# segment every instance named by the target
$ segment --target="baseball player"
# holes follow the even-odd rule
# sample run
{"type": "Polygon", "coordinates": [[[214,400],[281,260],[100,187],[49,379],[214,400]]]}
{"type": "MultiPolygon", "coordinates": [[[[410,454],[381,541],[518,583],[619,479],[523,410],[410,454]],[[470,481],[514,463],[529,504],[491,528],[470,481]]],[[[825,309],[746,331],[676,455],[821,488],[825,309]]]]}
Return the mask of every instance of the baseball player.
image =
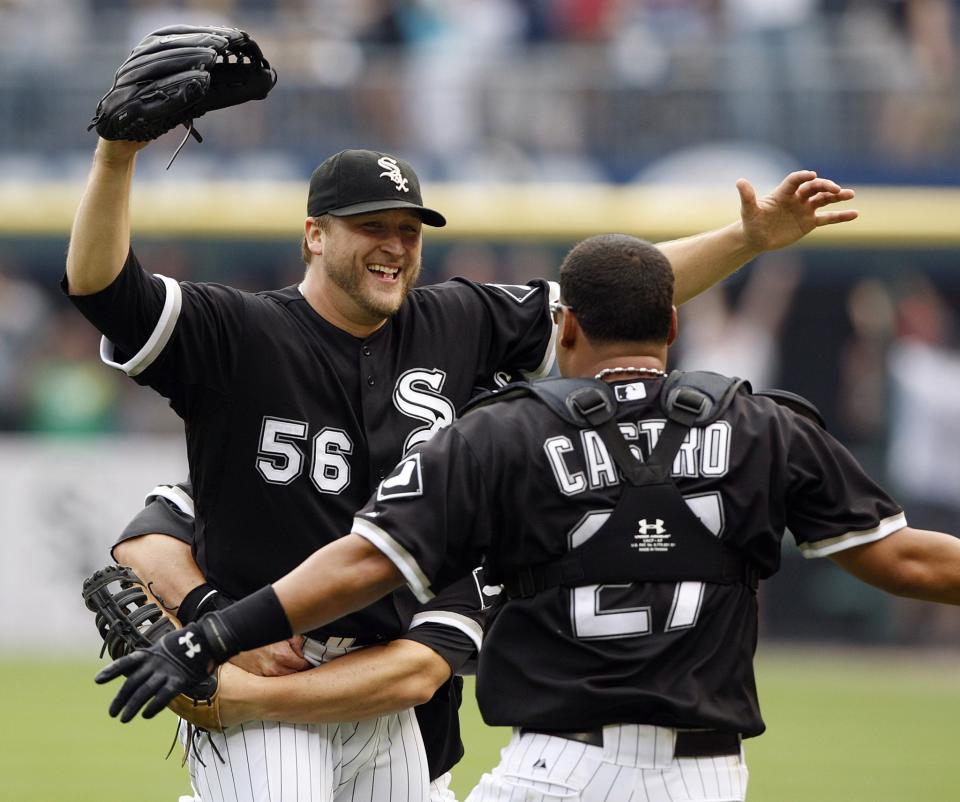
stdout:
{"type": "Polygon", "coordinates": [[[325,623],[404,582],[423,600],[460,564],[485,555],[489,579],[502,581],[505,600],[488,628],[478,670],[478,701],[486,722],[516,728],[499,766],[484,777],[468,799],[695,800],[744,800],[748,781],[741,740],[764,732],[751,664],[757,638],[756,584],[778,570],[782,533],[789,528],[806,557],[829,557],[852,574],[891,593],[960,605],[960,540],[942,533],[911,529],[901,508],[869,478],[846,449],[825,431],[808,403],[754,394],[744,382],[711,373],[665,373],[667,349],[678,331],[669,264],[655,247],[622,234],[589,238],[571,251],[562,268],[557,362],[566,378],[518,385],[468,409],[461,419],[402,460],[355,518],[351,534],[323,548],[288,576],[239,602],[112,664],[98,679],[128,676],[110,709],[128,719],[145,703],[150,716],[176,691],[189,686],[233,652],[325,623]]]}
{"type": "MultiPolygon", "coordinates": [[[[225,666],[219,677],[219,719],[225,728],[239,727],[246,737],[263,732],[263,737],[276,737],[281,729],[266,722],[318,725],[378,717],[413,707],[425,745],[433,802],[452,800],[450,768],[464,755],[457,714],[462,692],[462,672],[468,662],[474,667],[482,636],[485,611],[493,599],[484,595],[482,574],[478,568],[414,612],[405,637],[347,652],[341,659],[327,661],[310,671],[283,671],[284,676],[257,676],[262,664],[256,661],[225,666]]],[[[143,556],[145,550],[128,548],[146,536],[171,541],[161,545],[161,556],[174,543],[191,545],[194,533],[194,507],[190,482],[157,486],[147,495],[145,507],[125,527],[113,549],[114,557],[143,556]]],[[[195,793],[202,799],[212,798],[211,785],[219,785],[222,768],[217,755],[227,747],[225,734],[213,733],[207,738],[196,738],[187,754],[195,793]]],[[[184,600],[174,612],[187,624],[209,609],[220,609],[229,603],[221,593],[202,583],[203,593],[184,600]]],[[[275,751],[282,763],[308,762],[298,748],[285,750],[278,747],[275,751]]],[[[259,764],[247,766],[253,788],[268,787],[259,764]]],[[[149,564],[145,570],[167,582],[161,566],[149,564]]],[[[302,748],[308,748],[310,729],[301,728],[307,735],[302,748]]],[[[132,565],[139,575],[145,566],[132,565]]]]}
{"type": "MultiPolygon", "coordinates": [[[[449,424],[476,384],[500,369],[534,378],[548,372],[554,357],[549,305],[558,288],[542,280],[519,286],[478,285],[462,280],[412,290],[420,270],[421,225],[443,225],[443,216],[423,205],[417,176],[409,165],[391,155],[360,150],[342,151],[321,164],[310,179],[303,251],[310,261],[301,285],[253,295],[219,285],[175,281],[145,272],[130,249],[129,198],[136,153],[144,143],[100,140],[71,236],[64,290],[105,337],[101,350],[105,361],[166,396],[184,422],[197,514],[196,563],[208,584],[236,599],[281,576],[318,548],[348,529],[353,513],[406,452],[449,424]]],[[[853,193],[809,172],[792,173],[771,195],[758,199],[747,182],[740,182],[741,222],[717,231],[665,245],[677,271],[680,302],[717,280],[763,249],[786,245],[818,226],[852,219],[856,212],[824,210],[853,193]]],[[[422,743],[410,711],[377,722],[369,738],[351,737],[360,725],[341,726],[312,753],[316,758],[298,773],[298,783],[275,783],[270,754],[261,753],[273,800],[284,800],[310,788],[317,799],[348,793],[359,783],[394,788],[404,801],[427,798],[422,743]],[[340,752],[346,742],[365,744],[364,753],[349,761],[340,752]]],[[[410,612],[391,599],[310,632],[306,648],[331,656],[345,637],[355,644],[387,641],[405,632],[410,612]]],[[[263,747],[231,731],[225,759],[263,747]]],[[[246,798],[242,789],[225,786],[210,802],[246,798]]],[[[182,601],[160,591],[171,605],[182,601]]]]}

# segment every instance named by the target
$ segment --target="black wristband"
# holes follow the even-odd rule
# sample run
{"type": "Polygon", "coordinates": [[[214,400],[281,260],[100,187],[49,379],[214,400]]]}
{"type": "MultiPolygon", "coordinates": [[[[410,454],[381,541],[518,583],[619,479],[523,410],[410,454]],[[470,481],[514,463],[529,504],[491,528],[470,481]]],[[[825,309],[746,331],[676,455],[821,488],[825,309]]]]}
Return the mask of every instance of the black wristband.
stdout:
{"type": "Polygon", "coordinates": [[[222,609],[232,602],[225,597],[221,598],[221,594],[214,587],[207,583],[202,583],[188,592],[181,602],[176,614],[183,626],[200,618],[205,612],[222,609]]]}
{"type": "Polygon", "coordinates": [[[218,659],[222,661],[238,653],[280,641],[292,636],[292,630],[284,610],[272,586],[267,586],[222,610],[210,613],[202,617],[199,622],[218,659]]]}

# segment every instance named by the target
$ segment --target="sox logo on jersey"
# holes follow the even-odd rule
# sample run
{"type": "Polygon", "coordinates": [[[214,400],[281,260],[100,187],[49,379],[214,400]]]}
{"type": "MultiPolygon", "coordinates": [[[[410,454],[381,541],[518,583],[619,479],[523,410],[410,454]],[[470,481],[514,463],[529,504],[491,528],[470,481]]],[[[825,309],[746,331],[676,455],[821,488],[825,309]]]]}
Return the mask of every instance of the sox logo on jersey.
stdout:
{"type": "Polygon", "coordinates": [[[393,401],[398,410],[406,416],[423,421],[427,424],[411,432],[404,444],[404,452],[417,445],[427,441],[441,429],[451,424],[455,417],[455,409],[452,402],[440,393],[446,379],[446,372],[438,369],[415,368],[404,372],[397,380],[393,394],[393,401]]]}

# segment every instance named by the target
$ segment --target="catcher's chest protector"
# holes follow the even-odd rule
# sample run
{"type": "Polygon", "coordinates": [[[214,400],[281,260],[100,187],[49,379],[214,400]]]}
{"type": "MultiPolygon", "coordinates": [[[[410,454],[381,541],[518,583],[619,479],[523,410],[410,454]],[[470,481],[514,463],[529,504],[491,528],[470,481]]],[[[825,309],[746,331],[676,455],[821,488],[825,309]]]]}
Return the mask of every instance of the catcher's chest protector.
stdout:
{"type": "Polygon", "coordinates": [[[642,463],[630,449],[615,420],[616,403],[609,385],[595,380],[547,380],[528,385],[529,392],[568,423],[596,430],[624,477],[620,497],[608,520],[591,538],[562,557],[502,578],[508,597],[529,597],[550,587],[652,581],[698,581],[726,584],[742,582],[755,589],[757,576],[751,564],[704,526],[682,496],[670,474],[677,451],[692,427],[709,425],[725,411],[743,381],[711,373],[674,371],[661,388],[660,403],[667,420],[654,451],[642,463]]]}

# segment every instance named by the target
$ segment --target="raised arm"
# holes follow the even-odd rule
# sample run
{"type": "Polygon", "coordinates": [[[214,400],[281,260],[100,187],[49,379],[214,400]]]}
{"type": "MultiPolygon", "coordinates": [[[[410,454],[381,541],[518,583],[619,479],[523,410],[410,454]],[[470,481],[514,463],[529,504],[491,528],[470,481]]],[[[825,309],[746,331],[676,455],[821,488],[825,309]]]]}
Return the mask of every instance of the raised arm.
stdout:
{"type": "Polygon", "coordinates": [[[694,297],[732,273],[762,252],[779,249],[792,244],[818,227],[855,220],[858,215],[856,210],[823,211],[825,206],[854,198],[854,190],[841,187],[829,179],[819,178],[814,171],[798,171],[788,175],[771,193],[758,198],[755,189],[745,178],[736,183],[741,203],[741,216],[739,221],[714,231],[657,244],[670,260],[676,276],[675,301],[678,305],[694,297]]]}
{"type": "Polygon", "coordinates": [[[100,140],[95,151],[93,163],[82,198],[73,222],[66,266],[69,294],[74,295],[89,295],[104,289],[114,280],[121,270],[130,247],[129,201],[137,152],[148,144],[140,142],[100,140]]]}
{"type": "Polygon", "coordinates": [[[960,539],[946,533],[905,527],[880,540],[832,554],[831,558],[842,568],[863,581],[896,595],[921,600],[960,605],[960,539]]]}

